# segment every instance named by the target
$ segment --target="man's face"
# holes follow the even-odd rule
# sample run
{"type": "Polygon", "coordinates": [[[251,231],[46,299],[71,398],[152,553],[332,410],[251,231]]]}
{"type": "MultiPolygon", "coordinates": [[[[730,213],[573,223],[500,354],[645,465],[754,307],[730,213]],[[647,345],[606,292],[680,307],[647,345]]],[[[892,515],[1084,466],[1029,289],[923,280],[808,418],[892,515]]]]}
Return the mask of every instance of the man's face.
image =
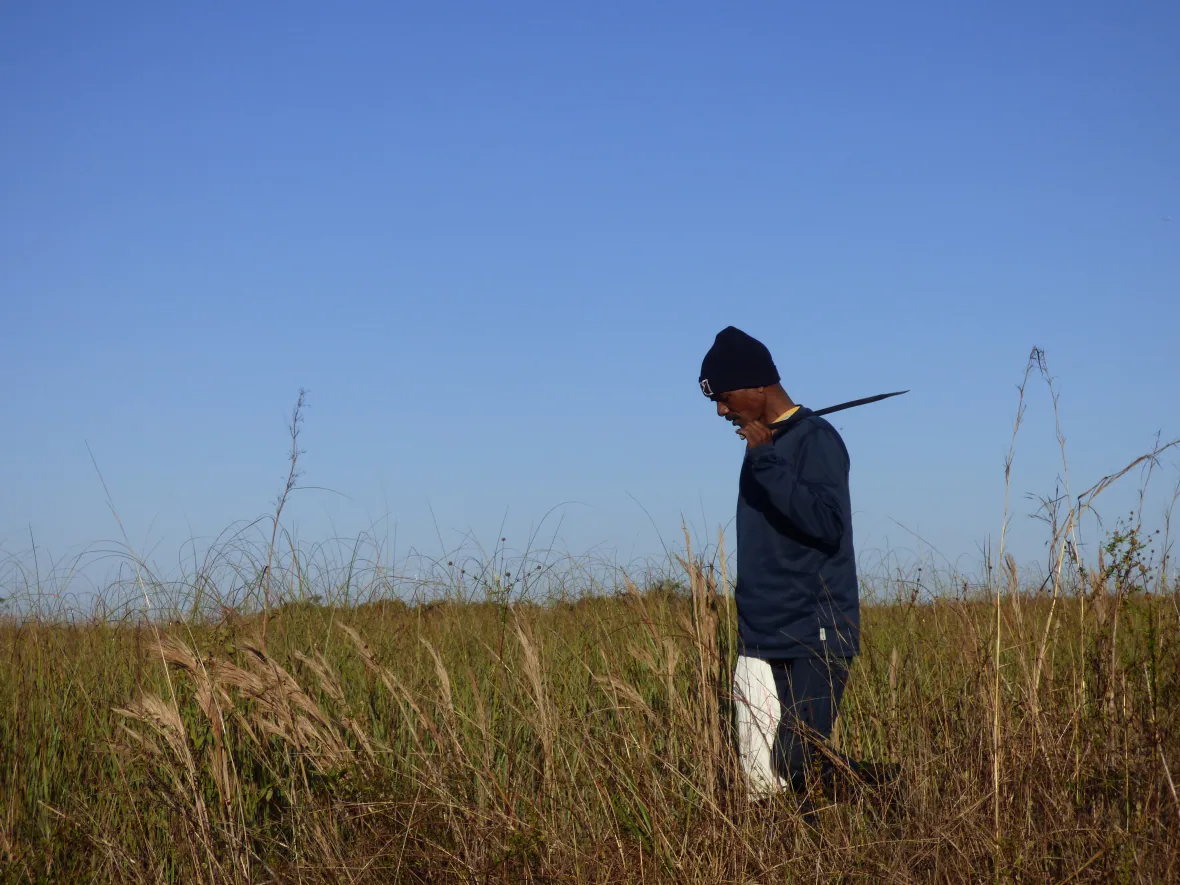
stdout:
{"type": "Polygon", "coordinates": [[[716,405],[717,414],[734,424],[737,428],[742,428],[752,421],[760,420],[765,412],[766,398],[765,388],[759,387],[736,390],[714,395],[712,398],[716,405]]]}

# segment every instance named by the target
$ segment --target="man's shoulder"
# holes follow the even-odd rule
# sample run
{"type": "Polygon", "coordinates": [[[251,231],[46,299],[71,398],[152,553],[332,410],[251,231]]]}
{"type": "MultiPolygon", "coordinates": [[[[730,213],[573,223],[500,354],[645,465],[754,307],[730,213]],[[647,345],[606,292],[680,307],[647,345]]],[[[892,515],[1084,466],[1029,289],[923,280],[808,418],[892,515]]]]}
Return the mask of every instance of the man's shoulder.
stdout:
{"type": "Polygon", "coordinates": [[[825,417],[811,413],[803,413],[797,418],[789,432],[782,435],[779,440],[789,440],[791,445],[798,445],[806,439],[817,437],[824,437],[830,440],[842,440],[840,433],[825,417]]]}
{"type": "Polygon", "coordinates": [[[800,416],[795,432],[784,435],[784,438],[795,437],[789,444],[793,449],[806,445],[809,449],[822,448],[835,452],[839,452],[844,458],[848,458],[848,452],[847,447],[839,431],[825,417],[812,414],[800,416]]]}
{"type": "Polygon", "coordinates": [[[808,428],[811,433],[819,433],[838,439],[842,439],[841,435],[834,425],[830,423],[826,417],[812,414],[804,417],[801,422],[804,427],[808,428]]]}

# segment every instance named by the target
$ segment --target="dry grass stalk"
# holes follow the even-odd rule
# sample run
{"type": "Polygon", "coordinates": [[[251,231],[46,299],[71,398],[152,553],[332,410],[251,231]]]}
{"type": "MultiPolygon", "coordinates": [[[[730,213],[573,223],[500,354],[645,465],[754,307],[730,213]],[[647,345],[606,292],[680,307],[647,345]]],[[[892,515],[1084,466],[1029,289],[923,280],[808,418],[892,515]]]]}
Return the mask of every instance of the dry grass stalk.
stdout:
{"type": "MultiPolygon", "coordinates": [[[[1002,838],[1001,819],[1001,706],[1000,700],[1002,643],[1001,594],[998,584],[993,589],[995,604],[995,616],[994,677],[992,703],[993,707],[992,732],[993,736],[992,759],[994,838],[997,850],[1002,838]]],[[[1011,481],[1011,471],[1014,459],[1016,441],[1025,411],[1025,390],[1033,369],[1044,356],[1039,348],[1033,348],[1022,380],[1018,388],[1019,396],[1017,411],[1013,426],[1010,444],[1004,465],[1005,490],[1003,520],[1001,529],[998,559],[1002,564],[1005,559],[1005,545],[1009,520],[1011,481]]],[[[989,581],[994,582],[989,562],[989,581]]]]}
{"type": "Polygon", "coordinates": [[[593,680],[613,693],[612,702],[615,709],[627,709],[619,700],[619,694],[636,710],[654,723],[658,721],[658,717],[636,689],[617,676],[611,675],[595,675],[593,680]]]}
{"type": "Polygon", "coordinates": [[[528,683],[536,710],[536,731],[541,744],[542,754],[542,772],[545,794],[548,798],[554,796],[554,758],[555,730],[549,705],[546,696],[543,671],[537,649],[517,618],[515,628],[523,659],[523,671],[528,683]]]}
{"type": "Polygon", "coordinates": [[[272,584],[275,547],[280,529],[282,513],[288,499],[294,490],[299,476],[298,459],[302,452],[298,447],[298,439],[306,397],[306,391],[300,389],[289,427],[291,447],[289,457],[289,469],[284,488],[277,500],[275,512],[272,519],[272,532],[267,551],[266,563],[261,575],[264,586],[264,602],[260,637],[261,645],[265,648],[273,603],[272,584]]]}
{"type": "MultiPolygon", "coordinates": [[[[199,776],[195,760],[185,734],[185,729],[176,705],[152,693],[146,693],[126,707],[113,710],[116,715],[145,724],[162,739],[167,752],[150,739],[142,738],[138,743],[163,762],[156,770],[164,775],[172,790],[172,798],[182,824],[192,835],[195,841],[206,854],[206,863],[201,865],[194,871],[201,881],[217,881],[217,867],[212,824],[204,798],[198,786],[199,776]],[[191,818],[184,812],[192,812],[191,818]]],[[[124,732],[138,738],[129,728],[124,732]]]]}
{"type": "Polygon", "coordinates": [[[454,757],[463,764],[468,764],[467,753],[460,738],[460,724],[455,705],[449,673],[437,649],[424,637],[420,637],[421,644],[425,647],[433,662],[438,680],[442,699],[444,725],[454,757]]]}
{"type": "Polygon", "coordinates": [[[686,555],[680,561],[688,577],[692,603],[692,632],[697,661],[699,694],[697,699],[699,715],[699,727],[706,742],[707,751],[705,758],[711,765],[706,773],[708,796],[713,797],[718,772],[715,762],[721,758],[721,734],[718,702],[722,687],[728,680],[722,669],[723,665],[717,646],[716,590],[712,579],[706,576],[704,566],[693,558],[691,540],[686,523],[683,527],[686,555]]]}

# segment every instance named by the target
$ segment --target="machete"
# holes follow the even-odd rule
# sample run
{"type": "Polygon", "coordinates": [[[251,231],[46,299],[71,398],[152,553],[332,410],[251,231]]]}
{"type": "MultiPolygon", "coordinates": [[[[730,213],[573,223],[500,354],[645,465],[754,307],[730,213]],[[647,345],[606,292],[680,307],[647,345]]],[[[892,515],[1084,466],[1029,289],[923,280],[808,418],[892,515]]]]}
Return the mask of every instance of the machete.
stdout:
{"type": "MultiPolygon", "coordinates": [[[[880,401],[892,397],[908,393],[909,389],[895,392],[881,394],[851,401],[813,411],[810,416],[821,416],[855,407],[880,401]]],[[[768,429],[773,430],[780,429],[787,425],[793,419],[789,418],[785,420],[768,425],[768,429]]]]}

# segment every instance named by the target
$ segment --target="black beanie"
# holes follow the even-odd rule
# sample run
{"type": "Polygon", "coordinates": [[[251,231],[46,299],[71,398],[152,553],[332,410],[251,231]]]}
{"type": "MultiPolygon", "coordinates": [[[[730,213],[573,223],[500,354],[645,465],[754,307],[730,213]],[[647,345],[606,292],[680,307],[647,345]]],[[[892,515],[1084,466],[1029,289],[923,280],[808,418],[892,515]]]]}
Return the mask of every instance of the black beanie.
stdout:
{"type": "Polygon", "coordinates": [[[718,395],[732,390],[770,386],[778,382],[780,377],[769,351],[761,342],[732,325],[718,333],[712,346],[705,356],[701,366],[700,387],[706,396],[718,395]]]}

